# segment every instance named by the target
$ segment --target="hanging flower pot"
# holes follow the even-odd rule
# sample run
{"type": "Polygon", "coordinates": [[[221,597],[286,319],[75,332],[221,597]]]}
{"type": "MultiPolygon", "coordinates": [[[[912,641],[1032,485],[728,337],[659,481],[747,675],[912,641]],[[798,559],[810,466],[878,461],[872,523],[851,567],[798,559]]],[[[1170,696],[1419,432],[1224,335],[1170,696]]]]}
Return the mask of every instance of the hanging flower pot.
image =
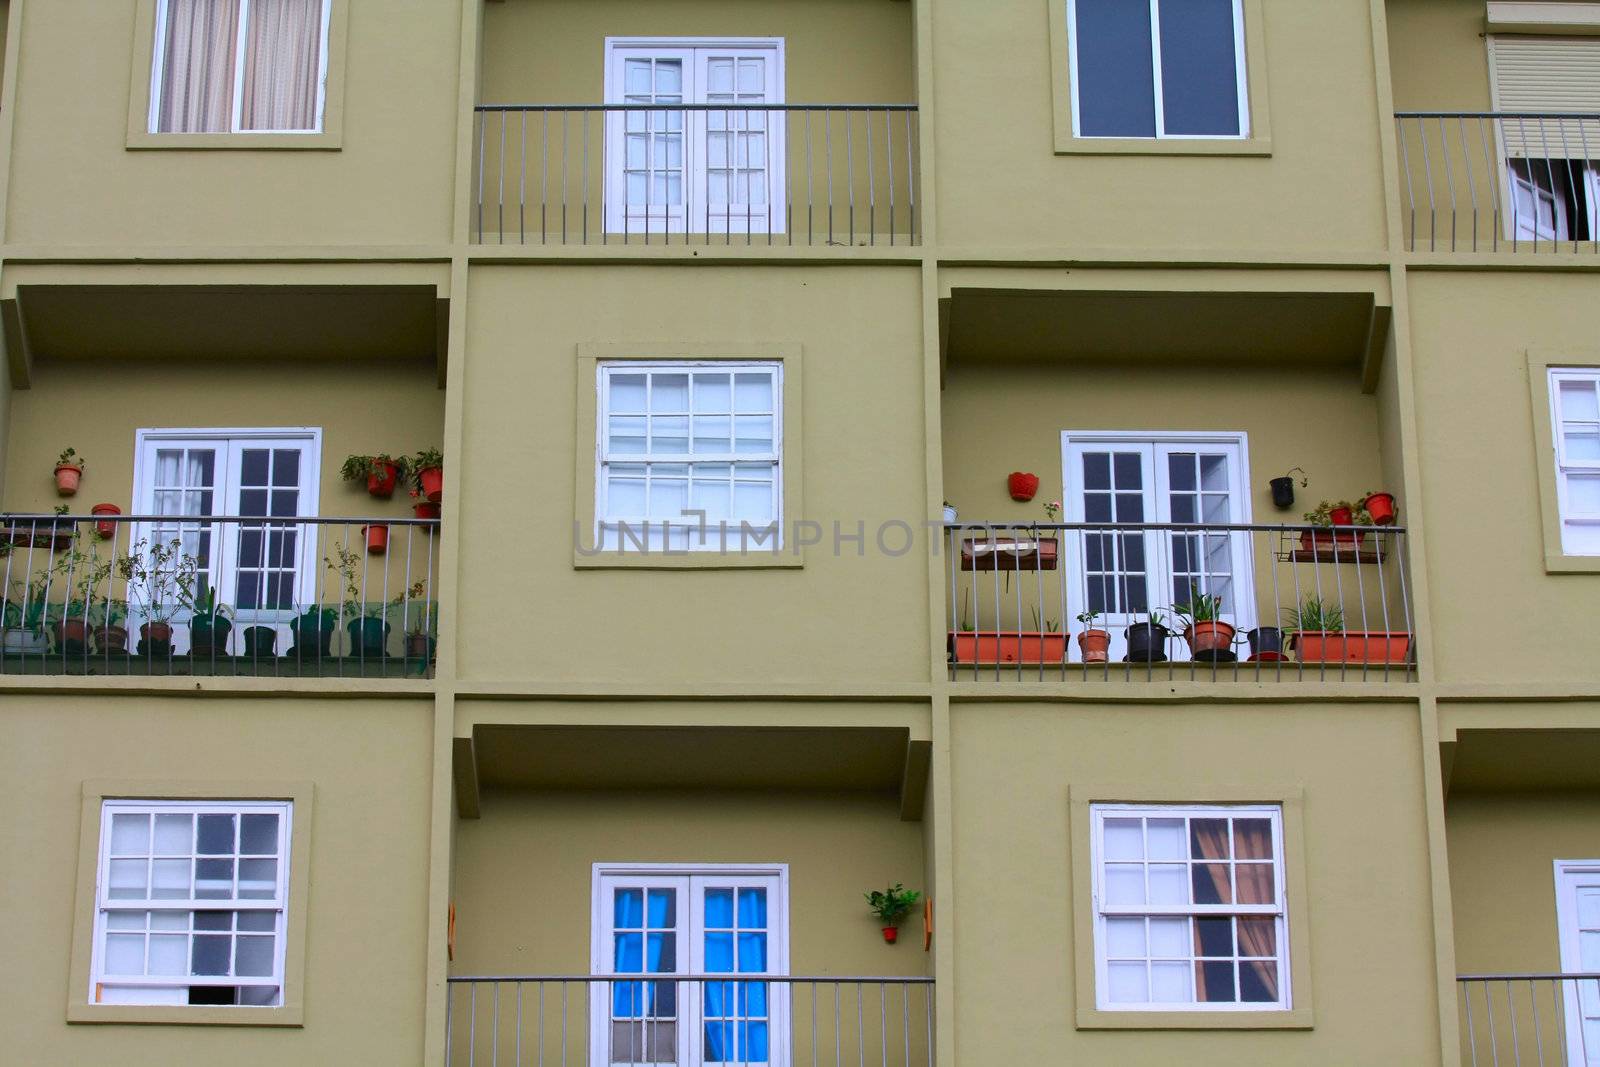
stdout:
{"type": "Polygon", "coordinates": [[[368,490],[371,496],[381,499],[390,499],[396,485],[398,470],[395,463],[386,459],[373,458],[367,480],[368,490]]]}
{"type": "Polygon", "coordinates": [[[441,514],[441,507],[439,503],[423,500],[412,504],[415,517],[419,519],[439,519],[441,514]]]}
{"type": "Polygon", "coordinates": [[[1348,526],[1353,525],[1354,518],[1352,509],[1348,507],[1332,507],[1329,512],[1329,518],[1333,526],[1348,526]]]}
{"type": "Polygon", "coordinates": [[[1014,472],[1008,476],[1008,490],[1013,500],[1020,502],[1030,502],[1036,494],[1040,483],[1040,478],[1036,474],[1021,472],[1014,472]]]}
{"type": "Polygon", "coordinates": [[[387,524],[374,524],[363,527],[366,543],[366,549],[368,553],[378,555],[385,554],[387,549],[389,528],[387,524]]]}
{"type": "Polygon", "coordinates": [[[1078,634],[1077,640],[1085,663],[1107,663],[1109,645],[1111,636],[1109,632],[1097,629],[1088,629],[1078,634]]]}
{"type": "Polygon", "coordinates": [[[885,942],[889,944],[896,944],[898,932],[897,927],[891,926],[882,927],[882,932],[885,942]]]}
{"type": "Polygon", "coordinates": [[[1273,505],[1279,509],[1287,509],[1293,506],[1295,497],[1294,490],[1294,481],[1292,477],[1286,476],[1272,479],[1269,481],[1273,505]]]}
{"type": "MultiPolygon", "coordinates": [[[[117,523],[110,521],[100,521],[95,524],[96,534],[103,540],[110,540],[115,536],[117,523]]],[[[108,515],[113,516],[122,514],[120,507],[114,504],[106,503],[101,503],[93,506],[90,513],[96,516],[108,515]]]]}
{"type": "Polygon", "coordinates": [[[442,490],[443,478],[442,467],[425,467],[418,470],[418,480],[420,489],[429,502],[437,504],[442,500],[442,490]]]}
{"type": "Polygon", "coordinates": [[[61,463],[56,466],[54,471],[58,495],[68,497],[75,495],[79,488],[84,468],[83,463],[61,463]]]}
{"type": "Polygon", "coordinates": [[[1396,503],[1393,494],[1386,492],[1370,493],[1365,499],[1364,505],[1371,518],[1372,523],[1376,525],[1390,525],[1394,523],[1396,518],[1396,503]]]}

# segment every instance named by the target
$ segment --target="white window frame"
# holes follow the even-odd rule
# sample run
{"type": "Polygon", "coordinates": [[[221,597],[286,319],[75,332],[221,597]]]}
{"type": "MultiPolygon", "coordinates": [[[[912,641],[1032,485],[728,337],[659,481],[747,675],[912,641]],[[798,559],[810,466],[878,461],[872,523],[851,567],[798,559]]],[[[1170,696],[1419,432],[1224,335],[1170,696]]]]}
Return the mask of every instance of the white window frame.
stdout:
{"type": "Polygon", "coordinates": [[[1250,136],[1250,112],[1248,88],[1248,64],[1245,42],[1243,0],[1232,0],[1234,22],[1235,78],[1239,125],[1239,134],[1169,134],[1165,132],[1160,35],[1160,0],[1149,0],[1154,93],[1155,129],[1153,137],[1126,134],[1090,135],[1081,132],[1080,109],[1080,80],[1078,76],[1078,49],[1080,40],[1077,25],[1077,0],[1067,0],[1068,43],[1073,136],[1087,140],[1247,140],[1250,136]]]}
{"type": "Polygon", "coordinates": [[[287,944],[293,808],[292,801],[236,800],[167,800],[143,798],[106,798],[101,801],[100,831],[97,852],[94,929],[90,968],[89,1002],[147,1006],[174,1006],[244,1010],[281,1008],[286,1002],[284,985],[287,944]],[[113,899],[109,897],[112,828],[114,814],[274,814],[279,816],[277,880],[274,898],[244,899],[113,899]],[[264,911],[275,913],[273,974],[269,977],[252,976],[244,981],[238,976],[160,976],[130,977],[103,973],[108,913],[115,911],[233,912],[264,911]],[[277,995],[272,1005],[188,1005],[186,992],[193,987],[243,986],[276,986],[277,995]],[[104,996],[105,990],[128,991],[108,1001],[104,996]],[[181,991],[186,999],[174,1000],[174,993],[181,991]]]}
{"type": "Polygon", "coordinates": [[[1562,551],[1564,555],[1600,556],[1600,513],[1592,515],[1575,515],[1569,500],[1568,476],[1574,474],[1591,474],[1600,478],[1600,460],[1579,460],[1568,457],[1563,430],[1568,420],[1564,419],[1561,406],[1561,388],[1564,383],[1581,383],[1589,385],[1596,390],[1597,404],[1600,404],[1600,368],[1550,367],[1547,373],[1547,389],[1549,398],[1554,456],[1558,514],[1562,551]]]}
{"type": "MultiPolygon", "coordinates": [[[[603,214],[607,233],[736,233],[784,234],[787,226],[787,125],[785,112],[767,113],[766,164],[767,203],[760,212],[749,205],[742,211],[731,205],[710,205],[707,160],[707,111],[684,112],[683,134],[684,170],[683,205],[627,204],[625,125],[622,114],[606,114],[603,214]]],[[[627,59],[646,57],[676,59],[683,61],[683,103],[697,105],[707,102],[699,73],[707,51],[734,58],[760,57],[768,61],[767,102],[777,108],[786,102],[785,37],[606,37],[604,55],[605,103],[622,105],[626,97],[625,68],[627,59]]]]}
{"type": "MultiPolygon", "coordinates": [[[[607,527],[627,525],[632,532],[656,531],[663,520],[610,514],[607,471],[612,462],[631,465],[772,464],[773,526],[752,526],[755,546],[768,554],[782,549],[784,542],[784,450],[783,427],[784,385],[782,360],[677,359],[631,360],[602,360],[597,363],[597,412],[595,432],[595,498],[594,545],[600,546],[609,544],[607,527]],[[773,434],[771,453],[737,456],[733,453],[658,457],[647,453],[610,455],[606,421],[610,407],[610,380],[611,374],[725,372],[731,376],[754,370],[771,373],[773,434]]],[[[737,520],[730,520],[725,537],[719,527],[707,523],[704,537],[699,537],[699,514],[685,512],[681,523],[670,519],[673,531],[686,530],[687,545],[666,545],[640,550],[624,532],[612,551],[635,553],[740,552],[748,549],[737,520]]],[[[689,417],[691,435],[694,415],[691,402],[689,417]]]]}
{"type": "MultiPolygon", "coordinates": [[[[1239,526],[1253,523],[1252,512],[1248,434],[1244,431],[1064,430],[1061,436],[1063,483],[1063,522],[1084,523],[1081,465],[1075,459],[1083,450],[1095,451],[1099,445],[1110,451],[1151,448],[1152,460],[1143,468],[1142,491],[1146,500],[1146,523],[1170,522],[1168,474],[1159,457],[1166,451],[1219,450],[1229,453],[1229,499],[1237,517],[1230,521],[1239,526]]],[[[1222,617],[1242,633],[1258,624],[1252,539],[1248,533],[1236,532],[1232,536],[1232,575],[1236,605],[1222,617]]],[[[1144,536],[1148,607],[1170,617],[1169,591],[1172,584],[1170,549],[1158,547],[1159,530],[1144,536]],[[1156,568],[1164,560],[1168,565],[1164,572],[1156,568]]],[[[1068,530],[1063,547],[1069,603],[1089,607],[1081,539],[1068,530]]],[[[1126,647],[1125,628],[1138,613],[1117,613],[1097,622],[1111,630],[1113,659],[1119,658],[1126,647]]]]}
{"type": "MultiPolygon", "coordinates": [[[[677,929],[681,933],[676,974],[703,974],[703,939],[695,934],[701,927],[692,914],[697,900],[692,887],[699,880],[725,880],[735,885],[760,886],[768,890],[768,977],[789,975],[789,865],[785,863],[720,864],[599,862],[592,866],[591,925],[591,975],[614,974],[611,935],[613,914],[611,892],[619,882],[651,888],[664,887],[677,889],[677,929]]],[[[678,984],[678,1065],[692,1067],[702,1062],[693,1052],[701,1047],[700,984],[678,984]]],[[[768,1067],[786,1067],[790,1059],[788,998],[782,987],[768,987],[768,1067]]],[[[590,997],[590,1064],[603,1065],[614,1062],[608,1058],[611,996],[609,989],[590,997]]],[[[740,980],[760,980],[753,975],[740,974],[740,980]]]]}
{"type": "Polygon", "coordinates": [[[1293,1008],[1284,849],[1282,804],[1219,804],[1097,803],[1090,805],[1090,853],[1094,922],[1095,990],[1097,1010],[1111,1012],[1286,1012],[1293,1008]],[[1104,820],[1121,816],[1138,816],[1148,818],[1211,818],[1224,817],[1269,818],[1272,822],[1275,905],[1218,904],[1214,905],[1104,905],[1104,820]],[[1173,1002],[1113,1003],[1109,998],[1106,921],[1109,917],[1274,917],[1277,921],[1276,937],[1279,998],[1277,1002],[1173,1002]]]}
{"type": "MultiPolygon", "coordinates": [[[[329,59],[329,41],[332,0],[322,0],[318,80],[315,127],[307,129],[284,129],[262,130],[241,128],[243,84],[251,0],[241,0],[237,33],[233,51],[234,62],[232,104],[229,131],[216,131],[214,135],[230,134],[247,136],[292,134],[311,135],[324,133],[329,59]]],[[[164,45],[170,0],[158,0],[153,47],[147,130],[151,133],[166,136],[187,136],[191,131],[175,131],[164,133],[158,130],[165,57],[164,45]]]]}
{"type": "MultiPolygon", "coordinates": [[[[1584,887],[1600,888],[1600,859],[1575,860],[1557,859],[1554,864],[1557,927],[1561,973],[1587,973],[1588,969],[1583,966],[1581,953],[1578,890],[1584,887]]],[[[1567,1063],[1578,1065],[1593,1063],[1600,1052],[1585,1050],[1582,1022],[1582,1007],[1576,982],[1562,982],[1563,990],[1567,1063]]]]}

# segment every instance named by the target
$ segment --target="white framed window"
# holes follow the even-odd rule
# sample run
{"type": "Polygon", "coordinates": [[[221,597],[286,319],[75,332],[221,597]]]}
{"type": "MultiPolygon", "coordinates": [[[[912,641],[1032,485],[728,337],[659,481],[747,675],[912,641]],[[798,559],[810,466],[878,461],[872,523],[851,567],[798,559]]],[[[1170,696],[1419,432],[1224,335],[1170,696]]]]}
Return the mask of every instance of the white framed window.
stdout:
{"type": "Polygon", "coordinates": [[[1521,241],[1597,240],[1600,229],[1600,169],[1594,162],[1590,146],[1600,143],[1600,122],[1582,116],[1600,109],[1600,41],[1587,36],[1545,36],[1517,33],[1487,35],[1492,111],[1505,115],[1494,122],[1494,135],[1505,175],[1500,196],[1506,237],[1521,241]]]}
{"type": "Polygon", "coordinates": [[[320,133],[323,127],[328,60],[328,29],[332,0],[158,0],[152,65],[149,122],[150,133],[320,133]]]}
{"type": "Polygon", "coordinates": [[[1276,805],[1092,804],[1090,808],[1097,1007],[1104,1011],[1189,1011],[1288,1010],[1291,1006],[1281,807],[1276,805]]]}
{"type": "MultiPolygon", "coordinates": [[[[1600,972],[1600,860],[1558,860],[1554,861],[1555,872],[1556,906],[1561,972],[1569,974],[1600,972]]],[[[1563,982],[1567,1063],[1587,1067],[1600,1063],[1600,993],[1592,982],[1563,982]]]]}
{"type": "Polygon", "coordinates": [[[1569,555],[1600,555],[1600,369],[1550,368],[1548,375],[1556,465],[1557,496],[1560,519],[1562,552],[1569,555]]]}
{"type": "Polygon", "coordinates": [[[317,516],[320,487],[321,429],[312,427],[284,428],[143,429],[136,432],[133,501],[135,514],[161,516],[160,521],[134,524],[129,543],[150,545],[180,542],[184,552],[194,556],[220,602],[233,607],[237,619],[248,624],[284,624],[314,601],[318,559],[316,530],[309,525],[208,522],[213,517],[313,518],[317,516]]]}
{"type": "Polygon", "coordinates": [[[777,361],[619,361],[598,363],[596,545],[613,551],[740,551],[748,545],[770,552],[782,544],[782,364],[777,361]]]}
{"type": "Polygon", "coordinates": [[[1067,8],[1074,136],[1088,138],[1248,138],[1249,110],[1242,0],[1065,0],[1067,8]]]}
{"type": "Polygon", "coordinates": [[[282,1006],[292,806],[289,802],[109,800],[102,801],[95,900],[96,910],[89,999],[92,1004],[282,1006]]]}
{"type": "MultiPolygon", "coordinates": [[[[1245,432],[1087,431],[1063,431],[1064,522],[1106,525],[1109,529],[1123,524],[1248,524],[1250,520],[1248,441],[1245,432]]],[[[1173,605],[1185,603],[1197,592],[1221,598],[1221,618],[1242,632],[1256,625],[1255,587],[1249,534],[1241,531],[1110,530],[1065,534],[1069,603],[1082,604],[1102,615],[1099,623],[1113,634],[1113,660],[1125,652],[1125,628],[1158,610],[1171,622],[1173,605]]]]}
{"type": "Polygon", "coordinates": [[[786,115],[759,106],[784,104],[784,42],[782,38],[609,38],[605,44],[606,103],[631,106],[660,105],[660,109],[608,113],[606,129],[605,217],[608,232],[785,233],[786,115]],[[684,111],[684,104],[712,106],[684,111]]]}
{"type": "Polygon", "coordinates": [[[788,975],[788,865],[598,864],[594,867],[592,909],[592,962],[594,974],[739,975],[739,981],[619,981],[591,1000],[591,1063],[611,1065],[652,1063],[781,1065],[788,1062],[787,994],[781,986],[750,979],[754,975],[788,975]]]}

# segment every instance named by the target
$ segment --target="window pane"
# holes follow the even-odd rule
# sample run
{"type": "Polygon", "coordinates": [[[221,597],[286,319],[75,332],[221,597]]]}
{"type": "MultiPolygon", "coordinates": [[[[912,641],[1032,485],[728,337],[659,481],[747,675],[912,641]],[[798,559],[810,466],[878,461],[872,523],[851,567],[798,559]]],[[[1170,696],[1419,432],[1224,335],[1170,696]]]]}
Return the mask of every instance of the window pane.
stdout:
{"type": "Polygon", "coordinates": [[[1594,383],[1589,381],[1568,381],[1560,383],[1560,405],[1561,415],[1564,419],[1573,420],[1595,421],[1600,420],[1600,402],[1598,402],[1594,383]]]}
{"type": "Polygon", "coordinates": [[[1105,819],[1104,830],[1104,846],[1105,858],[1109,860],[1138,860],[1143,858],[1144,852],[1142,828],[1142,820],[1134,818],[1105,819]]]}
{"type": "Polygon", "coordinates": [[[112,828],[111,849],[113,855],[148,855],[150,840],[150,816],[143,814],[117,814],[113,816],[112,828]]]}
{"type": "Polygon", "coordinates": [[[1114,1003],[1143,1003],[1149,1000],[1146,966],[1142,961],[1135,963],[1110,963],[1107,967],[1108,985],[1108,999],[1114,1003]]]}
{"type": "Polygon", "coordinates": [[[241,842],[240,851],[245,854],[274,855],[278,852],[278,816],[274,814],[248,814],[241,817],[241,842]]]}
{"type": "Polygon", "coordinates": [[[133,899],[142,898],[146,895],[148,868],[145,860],[112,860],[109,865],[109,883],[108,896],[113,899],[133,899]]]}
{"type": "Polygon", "coordinates": [[[1186,957],[1191,954],[1189,920],[1185,918],[1152,918],[1149,922],[1149,952],[1152,957],[1186,957]]]}
{"type": "Polygon", "coordinates": [[[274,940],[271,936],[241,936],[236,939],[234,974],[241,976],[269,977],[273,974],[274,940]]]}
{"type": "Polygon", "coordinates": [[[1193,1001],[1190,963],[1185,961],[1153,962],[1151,966],[1151,1001],[1158,1003],[1188,1003],[1193,1001]]]}
{"type": "Polygon", "coordinates": [[[733,927],[733,890],[728,888],[706,889],[704,904],[704,926],[713,929],[728,929],[733,927]]]}
{"type": "Polygon", "coordinates": [[[149,949],[149,974],[161,976],[178,976],[186,974],[189,947],[187,935],[155,935],[150,938],[149,949]]]}
{"type": "Polygon", "coordinates": [[[202,815],[198,817],[197,852],[204,854],[232,854],[235,848],[235,816],[231,814],[223,815],[202,815]]]}
{"type": "Polygon", "coordinates": [[[191,861],[186,859],[164,859],[153,861],[153,886],[151,895],[153,899],[187,899],[190,895],[190,883],[191,861]]]}
{"type": "Polygon", "coordinates": [[[669,929],[674,927],[676,918],[675,909],[676,889],[653,889],[648,892],[649,916],[649,927],[653,929],[669,929]]]}
{"type": "Polygon", "coordinates": [[[162,133],[221,133],[231,129],[239,0],[170,0],[160,46],[159,104],[153,130],[162,133]]]}
{"type": "Polygon", "coordinates": [[[145,939],[142,934],[111,934],[106,937],[103,968],[107,974],[120,975],[139,975],[144,973],[144,951],[145,939]]]}
{"type": "Polygon", "coordinates": [[[643,907],[643,895],[640,889],[617,890],[614,895],[614,927],[626,929],[636,929],[642,927],[643,907]]]}
{"type": "Polygon", "coordinates": [[[158,814],[155,818],[154,837],[156,855],[187,855],[193,850],[193,816],[186,814],[158,814]]]}
{"type": "Polygon", "coordinates": [[[646,374],[612,374],[610,378],[610,407],[612,412],[641,413],[646,410],[646,394],[645,390],[646,374]]]}
{"type": "Polygon", "coordinates": [[[1167,905],[1181,905],[1189,903],[1188,884],[1188,867],[1182,864],[1151,864],[1149,868],[1149,890],[1151,903],[1167,905]]]}
{"type": "Polygon", "coordinates": [[[1106,955],[1111,958],[1143,958],[1146,953],[1146,941],[1145,920],[1141,918],[1111,918],[1106,921],[1106,955]]]}
{"type": "Polygon", "coordinates": [[[1081,136],[1154,137],[1156,132],[1150,16],[1148,5],[1121,0],[1075,0],[1077,38],[1074,44],[1074,78],[1078,96],[1079,118],[1078,132],[1081,136]]]}
{"type": "Polygon", "coordinates": [[[229,974],[231,937],[224,935],[202,935],[193,937],[191,964],[191,973],[198,976],[217,976],[229,974]]]}
{"type": "Polygon", "coordinates": [[[738,892],[738,914],[739,926],[744,929],[765,929],[767,925],[767,898],[765,889],[757,888],[741,888],[738,892]]]}
{"type": "Polygon", "coordinates": [[[651,412],[656,413],[686,413],[688,409],[688,374],[668,374],[658,373],[652,376],[651,387],[651,412]]]}
{"type": "Polygon", "coordinates": [[[242,85],[240,129],[249,130],[310,131],[321,128],[318,101],[321,77],[322,0],[251,0],[242,85]]]}
{"type": "Polygon", "coordinates": [[[1108,864],[1105,869],[1105,891],[1107,903],[1115,905],[1141,904],[1145,902],[1144,870],[1142,866],[1137,864],[1108,864]]]}
{"type": "Polygon", "coordinates": [[[735,384],[735,411],[742,413],[769,413],[774,410],[773,383],[772,375],[765,372],[737,373],[735,384]]]}
{"type": "Polygon", "coordinates": [[[1234,0],[1160,0],[1160,18],[1164,130],[1167,135],[1236,135],[1240,134],[1234,20],[1234,0]]]}
{"type": "Polygon", "coordinates": [[[1565,458],[1570,461],[1589,461],[1600,460],[1600,433],[1592,430],[1567,430],[1563,436],[1565,458]]]}

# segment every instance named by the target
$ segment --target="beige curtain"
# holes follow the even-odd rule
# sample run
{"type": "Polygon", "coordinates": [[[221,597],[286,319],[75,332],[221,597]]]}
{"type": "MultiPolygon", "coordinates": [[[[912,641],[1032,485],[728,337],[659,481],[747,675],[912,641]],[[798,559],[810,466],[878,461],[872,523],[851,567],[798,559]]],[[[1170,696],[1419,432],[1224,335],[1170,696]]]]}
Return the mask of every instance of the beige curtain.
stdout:
{"type": "Polygon", "coordinates": [[[231,121],[234,80],[233,54],[238,30],[239,0],[168,0],[160,47],[163,58],[155,132],[170,133],[206,133],[229,132],[231,121]]]}
{"type": "Polygon", "coordinates": [[[324,0],[251,0],[247,33],[240,129],[256,131],[276,130],[311,131],[321,128],[317,103],[320,84],[324,0]]]}
{"type": "MultiPolygon", "coordinates": [[[[1275,902],[1274,866],[1270,863],[1249,863],[1240,861],[1272,859],[1271,821],[1264,819],[1235,819],[1233,823],[1234,880],[1237,884],[1238,900],[1232,900],[1227,862],[1207,864],[1200,868],[1211,881],[1221,903],[1270,904],[1275,902]]],[[[1239,955],[1271,957],[1276,955],[1276,921],[1269,918],[1241,918],[1235,921],[1239,955]]],[[[1197,859],[1225,860],[1229,857],[1228,820],[1198,820],[1192,820],[1191,829],[1197,859]]],[[[1278,978],[1275,965],[1267,960],[1254,960],[1246,963],[1272,999],[1278,996],[1278,978]]],[[[1204,964],[1196,967],[1196,992],[1198,1000],[1207,1001],[1204,964]]],[[[1195,952],[1200,953],[1198,926],[1195,935],[1195,952]]]]}

